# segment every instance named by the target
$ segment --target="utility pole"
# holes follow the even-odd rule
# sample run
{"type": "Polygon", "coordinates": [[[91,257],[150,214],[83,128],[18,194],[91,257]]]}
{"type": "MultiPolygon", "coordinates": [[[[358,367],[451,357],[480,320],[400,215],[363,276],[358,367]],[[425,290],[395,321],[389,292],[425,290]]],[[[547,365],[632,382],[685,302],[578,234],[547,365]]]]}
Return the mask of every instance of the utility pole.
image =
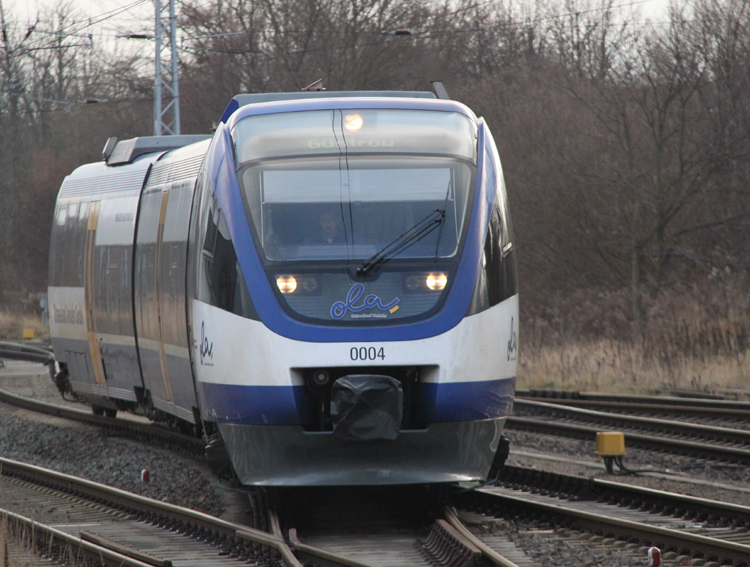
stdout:
{"type": "Polygon", "coordinates": [[[0,143],[4,149],[0,157],[0,300],[3,300],[3,289],[10,289],[14,258],[12,243],[17,241],[13,238],[15,218],[19,208],[19,169],[23,166],[19,165],[19,126],[18,122],[19,92],[20,85],[18,79],[17,69],[2,0],[0,0],[0,19],[3,56],[0,62],[0,108],[3,112],[0,116],[0,143]]]}
{"type": "Polygon", "coordinates": [[[155,0],[155,69],[154,92],[154,135],[180,135],[180,126],[178,72],[178,61],[176,35],[175,0],[155,0]]]}

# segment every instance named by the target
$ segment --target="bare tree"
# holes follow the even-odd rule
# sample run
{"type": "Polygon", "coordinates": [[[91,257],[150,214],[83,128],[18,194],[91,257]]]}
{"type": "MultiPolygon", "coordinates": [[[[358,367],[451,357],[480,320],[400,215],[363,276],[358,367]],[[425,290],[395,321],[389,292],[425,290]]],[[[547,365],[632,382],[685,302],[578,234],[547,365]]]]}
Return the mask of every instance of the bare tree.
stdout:
{"type": "MultiPolygon", "coordinates": [[[[607,45],[606,20],[602,25],[596,42],[588,35],[586,52],[598,50],[599,60],[594,64],[581,65],[582,56],[581,42],[557,43],[559,49],[569,46],[574,53],[560,56],[565,63],[572,60],[564,88],[593,114],[611,142],[604,146],[609,154],[606,169],[590,169],[599,179],[599,189],[627,196],[627,202],[615,199],[622,207],[614,210],[613,231],[623,236],[623,243],[604,253],[614,258],[623,255],[616,252],[626,241],[630,260],[630,282],[634,318],[643,318],[641,297],[644,281],[654,294],[675,274],[667,268],[678,253],[684,258],[697,254],[685,254],[687,234],[727,222],[728,218],[721,215],[706,219],[704,214],[709,192],[729,152],[735,152],[740,139],[729,140],[726,133],[732,119],[726,112],[722,118],[710,108],[723,104],[709,67],[710,63],[696,47],[700,42],[699,29],[675,8],[667,32],[631,37],[632,41],[624,47],[621,33],[617,45],[607,45]],[[614,58],[607,56],[616,50],[625,56],[614,58]]],[[[592,199],[583,199],[584,214],[602,216],[592,199]]]]}

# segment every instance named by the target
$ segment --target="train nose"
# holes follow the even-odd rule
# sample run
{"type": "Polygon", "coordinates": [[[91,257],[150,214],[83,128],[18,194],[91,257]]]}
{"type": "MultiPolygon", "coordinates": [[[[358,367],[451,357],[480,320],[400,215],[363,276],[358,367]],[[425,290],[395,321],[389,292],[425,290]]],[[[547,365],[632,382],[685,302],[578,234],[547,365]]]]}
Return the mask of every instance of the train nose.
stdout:
{"type": "Polygon", "coordinates": [[[392,440],[398,438],[403,415],[403,394],[401,383],[393,377],[381,375],[348,375],[340,378],[333,383],[331,394],[331,418],[333,426],[333,435],[341,439],[355,441],[392,440]]]}

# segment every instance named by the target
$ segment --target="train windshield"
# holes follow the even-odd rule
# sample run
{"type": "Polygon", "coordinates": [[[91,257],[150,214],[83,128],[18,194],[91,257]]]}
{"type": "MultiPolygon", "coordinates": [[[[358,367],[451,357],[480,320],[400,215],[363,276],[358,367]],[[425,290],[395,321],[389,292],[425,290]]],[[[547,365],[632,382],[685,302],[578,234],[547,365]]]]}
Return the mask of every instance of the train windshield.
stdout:
{"type": "Polygon", "coordinates": [[[467,117],[455,112],[362,109],[356,110],[310,111],[249,117],[239,122],[233,132],[237,161],[238,177],[246,210],[259,249],[270,272],[289,271],[287,267],[343,266],[363,277],[378,275],[378,281],[394,277],[394,270],[432,270],[437,262],[441,268],[434,273],[446,275],[457,261],[468,216],[476,169],[475,125],[467,117]]]}

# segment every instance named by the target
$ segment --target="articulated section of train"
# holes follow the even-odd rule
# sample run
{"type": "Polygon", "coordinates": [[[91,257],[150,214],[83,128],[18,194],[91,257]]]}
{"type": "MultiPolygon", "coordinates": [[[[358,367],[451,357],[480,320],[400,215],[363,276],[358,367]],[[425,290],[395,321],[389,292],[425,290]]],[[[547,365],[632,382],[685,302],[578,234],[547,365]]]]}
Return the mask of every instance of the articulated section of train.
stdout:
{"type": "Polygon", "coordinates": [[[486,478],[495,458],[506,417],[512,409],[517,363],[518,301],[512,230],[499,158],[488,126],[463,104],[422,92],[323,92],[238,95],[229,104],[214,135],[138,138],[107,145],[103,162],[81,166],[65,179],[58,197],[51,242],[49,291],[53,348],[61,369],[57,386],[89,401],[97,412],[137,411],[204,436],[209,444],[224,443],[237,478],[244,484],[280,486],[433,483],[486,478]]]}

